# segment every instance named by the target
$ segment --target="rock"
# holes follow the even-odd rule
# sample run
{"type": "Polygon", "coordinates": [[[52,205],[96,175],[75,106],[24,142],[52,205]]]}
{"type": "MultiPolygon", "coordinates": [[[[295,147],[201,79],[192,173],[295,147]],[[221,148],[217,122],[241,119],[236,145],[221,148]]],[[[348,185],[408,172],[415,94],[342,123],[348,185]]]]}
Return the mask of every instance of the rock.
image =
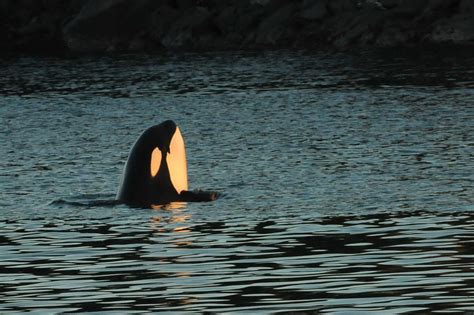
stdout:
{"type": "Polygon", "coordinates": [[[368,45],[373,42],[380,31],[383,27],[383,21],[385,16],[382,11],[374,10],[365,11],[355,17],[352,13],[344,14],[338,17],[336,22],[332,25],[334,34],[330,40],[336,47],[344,48],[354,44],[361,45],[368,45]]]}
{"type": "Polygon", "coordinates": [[[136,52],[140,52],[152,50],[156,50],[158,47],[155,46],[153,41],[149,38],[148,38],[146,33],[144,32],[140,32],[135,35],[135,36],[130,42],[128,46],[128,51],[136,52]]]}
{"type": "Polygon", "coordinates": [[[349,11],[353,11],[357,9],[357,3],[360,1],[352,0],[329,0],[327,3],[327,7],[330,13],[333,15],[339,14],[343,12],[349,11]]]}
{"type": "Polygon", "coordinates": [[[457,44],[470,43],[474,43],[474,20],[471,12],[465,11],[448,19],[444,19],[436,23],[433,29],[432,33],[427,36],[426,40],[432,42],[440,44],[441,43],[452,43],[457,44]]]}
{"type": "Polygon", "coordinates": [[[408,29],[396,26],[386,26],[377,36],[374,42],[375,46],[382,47],[396,47],[406,45],[414,42],[416,35],[412,29],[408,28],[408,29]]]}
{"type": "Polygon", "coordinates": [[[201,31],[209,26],[211,14],[206,8],[200,7],[192,8],[183,13],[170,27],[166,34],[162,39],[161,42],[164,47],[171,49],[181,48],[187,46],[193,46],[200,40],[197,40],[202,33],[201,31]]]}
{"type": "Polygon", "coordinates": [[[219,11],[213,19],[213,24],[219,33],[223,38],[223,43],[231,46],[232,47],[241,47],[247,43],[253,43],[255,36],[255,31],[264,14],[264,8],[259,5],[246,4],[243,2],[235,3],[234,4],[226,7],[219,11]]]}
{"type": "Polygon", "coordinates": [[[102,1],[89,0],[84,6],[78,15],[66,25],[63,31],[65,41],[70,50],[75,51],[98,51],[115,50],[119,49],[122,44],[128,42],[134,34],[147,25],[150,15],[150,9],[153,5],[152,0],[100,0],[102,1]]]}
{"type": "Polygon", "coordinates": [[[86,3],[87,5],[87,1],[81,0],[70,0],[66,2],[67,12],[69,12],[75,15],[79,13],[82,8],[83,8],[86,3]]]}
{"type": "Polygon", "coordinates": [[[185,11],[195,6],[197,1],[195,0],[177,0],[173,1],[175,2],[177,8],[182,11],[185,11]]]}
{"type": "Polygon", "coordinates": [[[270,3],[271,0],[250,0],[251,5],[252,4],[255,4],[264,6],[270,3]]]}
{"type": "Polygon", "coordinates": [[[328,15],[329,13],[326,1],[316,0],[304,0],[302,4],[302,8],[300,13],[300,17],[307,20],[318,20],[322,19],[328,15]]]}
{"type": "Polygon", "coordinates": [[[273,45],[277,44],[280,40],[284,39],[290,29],[288,25],[290,22],[291,17],[295,14],[297,7],[297,3],[291,3],[280,8],[275,12],[266,18],[260,23],[256,32],[255,43],[259,45],[273,45]]]}
{"type": "Polygon", "coordinates": [[[387,9],[392,9],[399,5],[400,0],[379,0],[379,1],[383,7],[387,9]]]}
{"type": "MultiPolygon", "coordinates": [[[[58,9],[57,8],[65,6],[68,1],[60,0],[41,0],[43,9],[49,10],[53,9],[52,10],[58,9]]],[[[37,0],[36,2],[41,2],[37,0]]]]}
{"type": "Polygon", "coordinates": [[[18,29],[17,33],[24,36],[33,34],[38,33],[53,33],[54,31],[54,23],[49,19],[40,17],[42,16],[37,16],[32,19],[29,23],[18,29]]]}
{"type": "Polygon", "coordinates": [[[400,46],[424,43],[449,44],[474,44],[474,0],[270,0],[72,0],[0,0],[0,47],[4,52],[19,51],[71,50],[76,52],[125,50],[138,51],[165,49],[211,49],[258,48],[263,46],[282,47],[316,47],[322,45],[330,45],[347,48],[353,45],[380,46],[400,46]]]}
{"type": "Polygon", "coordinates": [[[387,9],[383,6],[381,2],[377,0],[362,0],[357,3],[357,7],[360,9],[367,10],[375,9],[379,10],[383,10],[387,9]]]}
{"type": "Polygon", "coordinates": [[[424,10],[426,6],[427,0],[400,0],[399,4],[395,8],[391,10],[394,15],[399,17],[408,18],[412,18],[416,16],[421,14],[424,10]]]}
{"type": "Polygon", "coordinates": [[[461,13],[468,14],[474,13],[474,1],[470,0],[461,0],[459,4],[459,10],[461,13]]]}
{"type": "Polygon", "coordinates": [[[152,14],[150,21],[149,27],[149,31],[150,35],[153,40],[161,45],[161,41],[170,27],[180,16],[180,12],[167,4],[163,4],[155,10],[152,14]]]}

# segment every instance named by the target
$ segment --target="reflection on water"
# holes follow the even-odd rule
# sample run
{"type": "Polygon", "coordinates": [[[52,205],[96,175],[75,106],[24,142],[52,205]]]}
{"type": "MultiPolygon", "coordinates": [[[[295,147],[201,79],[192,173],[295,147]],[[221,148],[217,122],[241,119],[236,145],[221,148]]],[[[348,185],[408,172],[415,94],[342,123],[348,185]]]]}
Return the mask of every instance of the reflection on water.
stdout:
{"type": "Polygon", "coordinates": [[[21,57],[0,59],[0,312],[36,310],[39,314],[88,311],[125,313],[157,311],[182,312],[292,313],[296,311],[367,314],[421,312],[474,311],[474,235],[473,198],[474,180],[474,54],[467,52],[442,52],[333,54],[283,51],[266,53],[237,53],[61,58],[21,57]],[[213,203],[172,204],[154,209],[132,209],[113,201],[130,148],[143,129],[171,118],[179,124],[186,141],[190,188],[221,191],[224,195],[213,203]]]}
{"type": "Polygon", "coordinates": [[[0,226],[3,232],[1,237],[0,288],[3,296],[0,311],[34,309],[46,311],[103,311],[110,310],[244,312],[269,312],[307,310],[337,313],[357,311],[361,313],[387,311],[393,313],[445,310],[455,311],[474,310],[474,262],[474,216],[469,213],[438,214],[421,212],[316,218],[302,221],[297,217],[279,218],[258,222],[249,222],[237,217],[230,221],[195,222],[190,225],[185,210],[160,210],[149,222],[131,221],[125,226],[120,223],[85,222],[81,220],[51,221],[40,219],[27,222],[2,220],[0,226]]]}

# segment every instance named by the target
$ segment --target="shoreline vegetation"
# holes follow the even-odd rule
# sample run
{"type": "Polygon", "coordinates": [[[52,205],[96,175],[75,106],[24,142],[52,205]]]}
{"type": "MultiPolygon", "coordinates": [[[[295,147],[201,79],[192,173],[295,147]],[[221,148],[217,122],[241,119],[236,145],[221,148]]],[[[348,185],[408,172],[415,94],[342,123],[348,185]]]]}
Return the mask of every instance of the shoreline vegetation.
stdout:
{"type": "Polygon", "coordinates": [[[67,52],[80,53],[113,52],[205,51],[280,48],[303,48],[318,49],[327,48],[348,49],[354,47],[405,47],[425,45],[460,46],[474,46],[474,1],[470,0],[161,0],[2,0],[0,4],[0,52],[5,53],[58,53],[67,52]]]}

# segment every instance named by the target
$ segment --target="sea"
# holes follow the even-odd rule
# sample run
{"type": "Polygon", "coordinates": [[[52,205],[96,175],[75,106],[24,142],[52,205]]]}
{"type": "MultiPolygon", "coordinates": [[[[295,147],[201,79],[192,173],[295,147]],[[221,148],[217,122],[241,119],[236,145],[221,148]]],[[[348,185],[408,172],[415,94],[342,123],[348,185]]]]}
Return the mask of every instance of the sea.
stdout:
{"type": "Polygon", "coordinates": [[[435,313],[473,314],[474,310],[474,60],[473,49],[412,48],[401,50],[376,50],[316,51],[296,50],[48,56],[40,55],[5,55],[0,57],[0,314],[65,314],[69,313],[124,314],[154,313],[175,314],[390,314],[435,313]],[[186,144],[190,188],[217,191],[221,197],[214,202],[174,203],[151,209],[132,208],[114,201],[131,146],[145,129],[170,118],[180,127],[186,144]]]}

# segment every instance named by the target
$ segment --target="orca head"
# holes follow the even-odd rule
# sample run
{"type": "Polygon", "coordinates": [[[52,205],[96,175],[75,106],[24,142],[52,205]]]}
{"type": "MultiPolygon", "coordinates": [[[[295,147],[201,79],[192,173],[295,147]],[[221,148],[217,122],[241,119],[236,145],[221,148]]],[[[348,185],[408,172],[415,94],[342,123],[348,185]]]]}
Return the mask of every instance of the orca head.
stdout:
{"type": "Polygon", "coordinates": [[[132,148],[126,165],[121,187],[117,195],[118,199],[128,204],[133,205],[148,207],[154,204],[161,204],[173,201],[178,201],[180,192],[188,190],[186,154],[185,150],[184,141],[179,128],[172,120],[167,121],[149,128],[140,136],[132,148]]]}
{"type": "Polygon", "coordinates": [[[155,142],[155,147],[151,150],[150,167],[150,175],[158,180],[163,180],[163,176],[169,175],[170,180],[173,187],[178,195],[182,191],[188,189],[187,170],[186,155],[184,141],[179,127],[172,120],[168,120],[152,128],[152,136],[155,142]]]}

